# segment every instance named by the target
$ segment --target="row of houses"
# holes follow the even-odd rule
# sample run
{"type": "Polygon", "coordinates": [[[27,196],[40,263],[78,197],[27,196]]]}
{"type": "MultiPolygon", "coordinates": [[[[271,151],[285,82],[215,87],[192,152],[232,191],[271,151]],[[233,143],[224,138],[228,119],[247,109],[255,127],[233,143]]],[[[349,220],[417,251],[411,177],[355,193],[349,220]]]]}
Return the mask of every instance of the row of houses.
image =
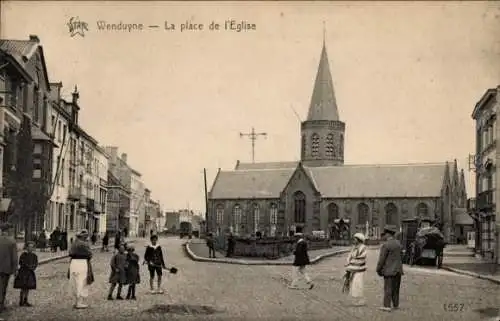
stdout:
{"type": "Polygon", "coordinates": [[[50,231],[58,227],[70,235],[83,228],[100,233],[124,229],[132,236],[153,228],[156,216],[161,216],[160,204],[151,199],[151,191],[145,187],[141,173],[128,164],[126,153],[118,154],[118,148],[113,146],[103,146],[79,124],[79,114],[82,108],[79,101],[80,94],[76,85],[69,99],[62,96],[63,82],[50,82],[42,44],[35,34],[24,40],[0,39],[0,149],[1,173],[0,188],[2,195],[0,206],[0,219],[16,224],[18,233],[37,234],[43,230],[50,231]]]}

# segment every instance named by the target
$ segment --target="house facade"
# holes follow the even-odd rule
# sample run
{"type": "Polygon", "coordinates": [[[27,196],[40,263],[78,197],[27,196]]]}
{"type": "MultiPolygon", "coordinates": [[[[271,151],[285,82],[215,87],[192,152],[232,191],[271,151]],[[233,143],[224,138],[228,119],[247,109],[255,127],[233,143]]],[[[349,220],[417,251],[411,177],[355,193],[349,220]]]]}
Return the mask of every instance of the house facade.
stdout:
{"type": "MultiPolygon", "coordinates": [[[[26,123],[30,128],[33,147],[32,153],[33,167],[31,186],[33,190],[30,200],[30,231],[36,233],[43,229],[45,216],[49,201],[52,182],[52,163],[53,141],[49,134],[48,116],[50,100],[50,85],[43,50],[39,38],[35,35],[30,35],[29,40],[20,40],[0,39],[0,59],[2,83],[2,118],[4,151],[3,156],[3,201],[0,210],[4,210],[4,216],[15,217],[11,214],[20,213],[15,209],[23,206],[22,201],[12,202],[13,194],[19,184],[26,184],[16,180],[16,161],[23,150],[19,143],[19,132],[24,118],[26,117],[30,120],[26,123]]],[[[18,230],[22,230],[24,226],[18,225],[18,230]]],[[[17,224],[20,221],[13,219],[17,224]]]]}
{"type": "Polygon", "coordinates": [[[476,224],[476,238],[475,243],[476,249],[476,253],[485,258],[495,261],[500,264],[500,241],[499,234],[500,228],[497,216],[497,209],[496,205],[500,200],[500,193],[497,192],[499,184],[499,177],[496,163],[500,156],[497,146],[497,139],[499,136],[499,127],[497,123],[497,117],[500,101],[500,85],[496,88],[488,89],[475,106],[472,116],[476,123],[476,149],[474,165],[476,180],[476,192],[475,205],[471,212],[476,224]]]}
{"type": "Polygon", "coordinates": [[[457,212],[465,212],[466,196],[463,170],[459,171],[456,161],[447,162],[391,165],[344,165],[344,137],[347,125],[340,120],[325,43],[323,45],[307,118],[301,125],[301,140],[300,161],[246,164],[238,162],[233,170],[218,171],[208,197],[207,229],[218,234],[230,231],[240,235],[260,233],[267,235],[285,235],[299,232],[312,233],[320,230],[335,238],[346,238],[358,231],[366,233],[370,238],[379,238],[385,224],[400,226],[403,219],[420,217],[434,219],[440,223],[449,243],[457,240],[457,212]]]}

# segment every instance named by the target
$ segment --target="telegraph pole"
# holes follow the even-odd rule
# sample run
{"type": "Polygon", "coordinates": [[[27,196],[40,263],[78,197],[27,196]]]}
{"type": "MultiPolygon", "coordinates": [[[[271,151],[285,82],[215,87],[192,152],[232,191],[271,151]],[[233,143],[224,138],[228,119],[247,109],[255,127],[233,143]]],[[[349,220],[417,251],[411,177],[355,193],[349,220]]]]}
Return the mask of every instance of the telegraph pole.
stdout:
{"type": "Polygon", "coordinates": [[[249,137],[250,141],[251,139],[252,149],[252,163],[255,163],[255,142],[259,136],[263,136],[265,138],[267,137],[267,133],[263,132],[259,133],[255,132],[255,130],[253,126],[250,133],[241,133],[240,131],[240,138],[245,137],[249,137]]]}

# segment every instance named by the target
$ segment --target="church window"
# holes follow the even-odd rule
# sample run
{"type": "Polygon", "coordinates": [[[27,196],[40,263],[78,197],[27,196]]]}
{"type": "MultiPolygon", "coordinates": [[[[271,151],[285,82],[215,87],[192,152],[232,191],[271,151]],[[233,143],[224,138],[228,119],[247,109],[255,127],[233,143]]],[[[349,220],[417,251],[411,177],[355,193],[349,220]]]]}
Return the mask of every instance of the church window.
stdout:
{"type": "Polygon", "coordinates": [[[385,206],[386,219],[386,224],[389,225],[398,225],[397,218],[397,208],[394,203],[390,203],[385,206]]]}
{"type": "Polygon", "coordinates": [[[223,224],[224,214],[224,206],[221,204],[219,204],[216,209],[216,221],[217,225],[219,225],[223,224]]]}
{"type": "Polygon", "coordinates": [[[334,224],[336,219],[338,219],[339,215],[339,210],[338,206],[334,203],[333,202],[328,205],[328,224],[334,224]]]}
{"type": "Polygon", "coordinates": [[[340,134],[339,145],[339,157],[343,158],[344,154],[344,135],[342,134],[340,134]]]}
{"type": "Polygon", "coordinates": [[[239,235],[240,231],[241,222],[242,214],[242,210],[239,204],[236,204],[233,208],[233,232],[235,235],[239,235]]]}
{"type": "Polygon", "coordinates": [[[319,152],[320,138],[318,134],[314,133],[311,137],[311,156],[314,157],[319,157],[319,152]]]}
{"type": "Polygon", "coordinates": [[[417,206],[417,216],[420,217],[428,217],[429,215],[429,210],[427,204],[423,203],[419,203],[417,206]]]}
{"type": "Polygon", "coordinates": [[[270,206],[270,236],[275,236],[276,234],[277,225],[278,215],[278,208],[276,204],[272,203],[270,206]]]}
{"type": "Polygon", "coordinates": [[[297,191],[294,195],[294,219],[295,223],[305,223],[305,209],[306,211],[305,196],[303,192],[297,191]]]}
{"type": "Polygon", "coordinates": [[[360,203],[358,206],[358,220],[357,224],[360,225],[366,224],[369,218],[369,209],[368,205],[364,203],[360,203]]]}
{"type": "Polygon", "coordinates": [[[253,207],[253,211],[254,229],[255,234],[258,230],[259,232],[260,214],[260,209],[258,205],[259,204],[254,204],[253,207]]]}
{"type": "Polygon", "coordinates": [[[326,143],[325,147],[326,157],[332,157],[336,156],[334,152],[334,135],[331,133],[327,135],[326,139],[326,143]]]}

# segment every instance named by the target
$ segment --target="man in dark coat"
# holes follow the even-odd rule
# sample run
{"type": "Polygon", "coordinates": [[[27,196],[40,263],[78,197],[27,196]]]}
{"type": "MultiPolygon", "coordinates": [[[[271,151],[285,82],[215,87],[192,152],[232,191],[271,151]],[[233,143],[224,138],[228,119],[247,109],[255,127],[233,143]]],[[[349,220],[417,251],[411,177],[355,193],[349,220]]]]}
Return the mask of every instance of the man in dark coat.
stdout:
{"type": "Polygon", "coordinates": [[[383,305],[380,309],[384,311],[391,312],[391,302],[394,309],[399,309],[399,299],[401,280],[403,274],[402,253],[402,247],[400,242],[396,239],[394,237],[397,231],[396,227],[392,226],[388,226],[384,228],[383,236],[386,241],[380,248],[380,253],[376,269],[378,275],[384,278],[384,294],[383,305]]]}
{"type": "MultiPolygon", "coordinates": [[[[227,248],[226,257],[231,257],[234,255],[234,251],[235,243],[234,237],[232,233],[229,233],[227,243],[227,248]]],[[[215,257],[215,254],[214,255],[215,257]]]]}
{"type": "Polygon", "coordinates": [[[5,300],[10,276],[16,272],[18,265],[18,254],[16,241],[12,237],[8,235],[8,232],[11,227],[9,224],[2,224],[0,227],[1,234],[0,237],[0,258],[2,258],[0,261],[0,312],[3,312],[5,309],[5,300]]]}
{"type": "Polygon", "coordinates": [[[299,289],[298,284],[301,278],[305,279],[310,289],[314,288],[314,285],[306,270],[306,266],[310,264],[308,253],[308,249],[306,241],[301,233],[297,233],[295,236],[298,240],[295,247],[294,253],[294,258],[292,276],[292,282],[290,286],[291,289],[299,289]]]}

